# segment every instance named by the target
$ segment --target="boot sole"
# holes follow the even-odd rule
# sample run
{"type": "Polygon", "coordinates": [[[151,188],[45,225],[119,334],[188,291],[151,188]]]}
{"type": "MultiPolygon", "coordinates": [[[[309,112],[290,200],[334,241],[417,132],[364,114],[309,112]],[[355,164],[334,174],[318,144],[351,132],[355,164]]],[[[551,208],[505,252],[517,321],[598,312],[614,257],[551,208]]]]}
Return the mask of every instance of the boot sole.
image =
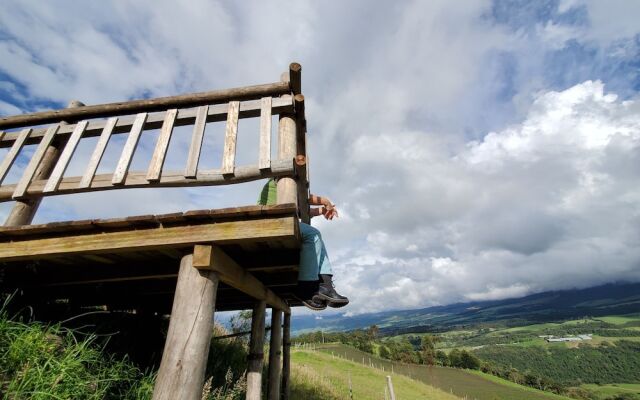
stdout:
{"type": "Polygon", "coordinates": [[[341,308],[347,305],[349,303],[339,303],[329,302],[328,305],[329,307],[334,308],[341,308]]]}
{"type": "Polygon", "coordinates": [[[310,305],[303,301],[303,305],[309,309],[313,310],[314,311],[321,311],[326,309],[327,307],[326,305],[322,307],[315,307],[310,305]]]}
{"type": "Polygon", "coordinates": [[[319,299],[321,299],[331,303],[339,304],[343,304],[345,305],[349,303],[349,300],[347,299],[341,300],[343,299],[335,299],[320,293],[319,293],[314,296],[321,298],[319,299]]]}

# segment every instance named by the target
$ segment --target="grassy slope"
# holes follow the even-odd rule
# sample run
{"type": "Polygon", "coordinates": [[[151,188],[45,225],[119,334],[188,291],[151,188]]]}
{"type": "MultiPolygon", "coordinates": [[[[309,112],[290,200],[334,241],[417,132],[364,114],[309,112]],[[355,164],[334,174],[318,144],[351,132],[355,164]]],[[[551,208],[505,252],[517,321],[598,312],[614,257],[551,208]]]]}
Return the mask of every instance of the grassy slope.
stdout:
{"type": "Polygon", "coordinates": [[[524,399],[541,400],[564,399],[568,398],[521,386],[487,374],[465,371],[451,368],[431,367],[420,365],[408,365],[381,359],[344,345],[326,345],[321,350],[327,353],[357,361],[360,365],[364,356],[365,364],[373,363],[378,369],[384,367],[387,372],[393,367],[394,372],[408,376],[434,386],[446,392],[451,392],[458,396],[481,400],[499,400],[524,399]]]}
{"type": "Polygon", "coordinates": [[[620,394],[634,395],[637,397],[633,397],[640,399],[640,384],[627,384],[622,383],[618,384],[599,385],[591,384],[585,384],[580,387],[588,390],[596,395],[598,400],[603,400],[610,397],[620,394]]]}
{"type": "MultiPolygon", "coordinates": [[[[306,391],[304,400],[323,400],[346,399],[349,393],[348,382],[350,375],[353,389],[353,398],[360,400],[377,400],[383,398],[388,373],[374,368],[364,366],[360,364],[324,353],[307,350],[293,350],[292,355],[292,363],[296,368],[302,366],[308,370],[312,369],[320,381],[328,381],[335,391],[331,394],[325,393],[316,397],[310,397],[306,391]]],[[[457,399],[457,397],[420,382],[395,373],[392,377],[395,393],[398,399],[429,399],[438,400],[457,399]]],[[[301,398],[294,384],[292,388],[292,398],[301,398]]]]}

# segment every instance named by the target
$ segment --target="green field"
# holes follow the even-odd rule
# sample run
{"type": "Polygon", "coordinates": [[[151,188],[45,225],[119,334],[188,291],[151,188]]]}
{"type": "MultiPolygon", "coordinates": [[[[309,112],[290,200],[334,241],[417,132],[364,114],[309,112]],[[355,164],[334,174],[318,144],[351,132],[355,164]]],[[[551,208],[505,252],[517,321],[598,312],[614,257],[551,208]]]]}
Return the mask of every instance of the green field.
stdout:
{"type": "MultiPolygon", "coordinates": [[[[351,380],[354,399],[363,400],[377,400],[385,398],[386,377],[389,373],[338,357],[333,357],[329,354],[316,351],[298,349],[292,352],[292,379],[291,398],[309,400],[328,400],[349,399],[349,380],[351,380]],[[307,386],[314,386],[320,389],[315,393],[310,393],[309,387],[304,387],[298,382],[307,382],[307,386]]],[[[445,392],[419,381],[397,374],[392,374],[392,381],[397,399],[416,399],[455,400],[460,398],[449,393],[445,392]]]]}
{"type": "Polygon", "coordinates": [[[567,399],[566,397],[556,395],[518,385],[502,379],[478,372],[471,372],[457,369],[410,364],[404,364],[381,359],[347,346],[336,344],[322,345],[319,350],[326,353],[335,359],[344,358],[363,365],[372,366],[385,374],[391,371],[396,375],[401,374],[426,383],[442,390],[468,399],[487,400],[496,400],[527,399],[538,400],[567,399]]]}
{"type": "Polygon", "coordinates": [[[627,384],[622,383],[618,384],[609,384],[605,385],[587,384],[581,385],[580,387],[587,390],[595,395],[597,400],[603,400],[614,396],[623,394],[629,396],[634,396],[633,399],[640,399],[640,384],[627,384]]]}

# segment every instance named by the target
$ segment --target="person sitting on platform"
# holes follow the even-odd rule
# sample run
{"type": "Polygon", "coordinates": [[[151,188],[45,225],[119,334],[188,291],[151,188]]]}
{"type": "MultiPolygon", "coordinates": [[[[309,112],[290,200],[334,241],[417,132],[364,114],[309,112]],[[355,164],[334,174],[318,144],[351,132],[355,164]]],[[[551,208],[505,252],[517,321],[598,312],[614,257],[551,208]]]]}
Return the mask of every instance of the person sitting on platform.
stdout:
{"type": "MultiPolygon", "coordinates": [[[[328,306],[335,308],[343,307],[349,303],[348,298],[337,293],[332,282],[333,275],[331,265],[320,231],[306,223],[300,222],[299,224],[302,240],[300,252],[300,263],[298,275],[298,283],[296,294],[307,308],[318,311],[323,310],[328,306]]],[[[338,211],[329,199],[320,196],[309,195],[309,204],[313,206],[321,206],[311,208],[311,217],[322,215],[325,219],[330,220],[338,216],[338,211]]],[[[275,179],[270,179],[263,187],[258,201],[258,205],[277,205],[277,191],[275,179]]]]}

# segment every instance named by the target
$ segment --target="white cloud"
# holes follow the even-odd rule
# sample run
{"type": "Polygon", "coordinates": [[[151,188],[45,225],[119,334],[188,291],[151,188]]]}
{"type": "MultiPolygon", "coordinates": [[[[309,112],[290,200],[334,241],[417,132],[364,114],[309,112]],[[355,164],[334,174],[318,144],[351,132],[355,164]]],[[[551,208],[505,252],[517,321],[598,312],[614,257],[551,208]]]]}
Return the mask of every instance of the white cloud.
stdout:
{"type": "MultiPolygon", "coordinates": [[[[235,3],[198,0],[179,8],[173,1],[98,3],[15,1],[1,13],[0,71],[11,79],[0,83],[0,113],[14,113],[25,97],[34,100],[29,106],[80,99],[89,104],[275,81],[291,60],[303,64],[303,90],[307,99],[312,191],[330,196],[341,209],[341,217],[333,223],[318,221],[336,268],[338,287],[352,298],[351,313],[505,296],[574,285],[583,286],[619,279],[638,279],[639,205],[638,164],[640,102],[606,92],[597,76],[581,79],[581,84],[551,91],[548,82],[546,57],[572,40],[595,46],[605,61],[611,45],[640,32],[633,4],[563,1],[559,13],[585,5],[591,25],[570,26],[558,21],[538,21],[530,34],[489,21],[490,1],[467,1],[463,7],[446,1],[393,2],[373,8],[368,1],[336,2],[265,2],[235,3]]],[[[44,203],[38,221],[160,212],[253,203],[259,182],[230,188],[154,191],[138,190],[47,199],[44,203]]],[[[179,169],[190,137],[178,134],[171,145],[168,164],[179,169]]],[[[256,143],[245,133],[254,128],[240,125],[239,157],[253,158],[256,143]]],[[[155,135],[143,139],[133,165],[146,166],[155,135]]],[[[204,144],[209,163],[216,163],[221,137],[204,144]]],[[[618,44],[614,50],[632,56],[636,47],[618,44]]],[[[89,148],[80,148],[77,158],[88,157],[89,148]]],[[[69,170],[81,168],[83,162],[75,160],[69,170]]],[[[111,154],[105,165],[118,159],[111,154]]],[[[3,203],[0,215],[9,210],[3,203]]]]}

